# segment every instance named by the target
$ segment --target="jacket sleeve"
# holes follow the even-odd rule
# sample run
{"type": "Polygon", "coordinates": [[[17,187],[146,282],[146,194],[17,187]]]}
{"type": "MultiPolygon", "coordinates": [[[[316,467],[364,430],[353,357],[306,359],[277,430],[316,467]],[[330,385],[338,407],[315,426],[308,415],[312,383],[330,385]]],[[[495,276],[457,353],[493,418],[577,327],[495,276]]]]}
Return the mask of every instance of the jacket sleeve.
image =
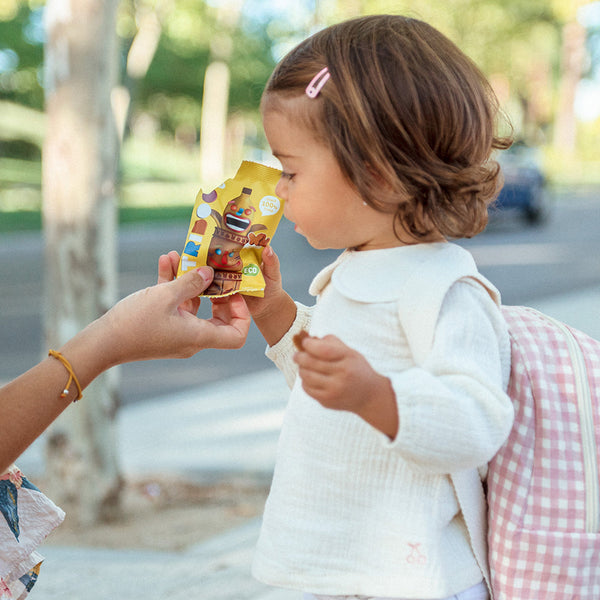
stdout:
{"type": "Polygon", "coordinates": [[[297,364],[292,360],[296,350],[293,341],[293,337],[302,330],[309,331],[313,307],[308,307],[300,303],[296,302],[297,310],[296,317],[290,328],[282,338],[281,340],[271,347],[267,347],[266,356],[271,359],[284,375],[287,385],[292,388],[298,372],[297,364]]]}
{"type": "Polygon", "coordinates": [[[389,375],[396,396],[399,421],[399,430],[395,440],[387,442],[420,470],[436,473],[448,473],[480,467],[489,461],[508,437],[513,421],[513,405],[506,392],[510,367],[510,344],[507,330],[501,312],[481,285],[467,280],[461,280],[452,285],[444,298],[436,324],[432,348],[422,363],[407,370],[389,375]]]}

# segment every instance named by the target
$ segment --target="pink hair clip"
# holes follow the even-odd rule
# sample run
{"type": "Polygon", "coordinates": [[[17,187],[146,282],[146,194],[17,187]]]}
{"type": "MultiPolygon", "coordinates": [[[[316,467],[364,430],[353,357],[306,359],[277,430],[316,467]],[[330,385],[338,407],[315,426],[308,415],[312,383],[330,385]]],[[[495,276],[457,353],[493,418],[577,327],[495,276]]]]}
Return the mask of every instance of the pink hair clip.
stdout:
{"type": "Polygon", "coordinates": [[[324,67],[321,71],[318,72],[308,85],[305,90],[306,95],[310,98],[316,98],[320,92],[323,87],[330,77],[330,73],[328,71],[328,67],[324,67]]]}

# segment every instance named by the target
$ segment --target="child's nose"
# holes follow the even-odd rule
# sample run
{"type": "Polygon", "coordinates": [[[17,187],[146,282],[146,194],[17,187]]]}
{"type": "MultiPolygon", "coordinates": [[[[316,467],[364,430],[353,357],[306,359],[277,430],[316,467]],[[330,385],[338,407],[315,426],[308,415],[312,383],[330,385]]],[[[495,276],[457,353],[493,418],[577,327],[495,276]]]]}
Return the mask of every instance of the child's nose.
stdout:
{"type": "Polygon", "coordinates": [[[275,191],[276,195],[285,200],[287,199],[287,181],[288,180],[281,176],[276,186],[275,191]]]}

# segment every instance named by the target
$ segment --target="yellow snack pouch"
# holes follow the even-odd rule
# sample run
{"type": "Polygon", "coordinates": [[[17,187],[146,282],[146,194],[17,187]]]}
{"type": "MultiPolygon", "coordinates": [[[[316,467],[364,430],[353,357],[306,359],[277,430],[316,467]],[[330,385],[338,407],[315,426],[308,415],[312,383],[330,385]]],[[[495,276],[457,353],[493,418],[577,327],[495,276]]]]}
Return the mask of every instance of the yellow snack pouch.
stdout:
{"type": "Polygon", "coordinates": [[[201,296],[222,297],[237,293],[263,297],[265,282],[260,268],[263,249],[270,243],[283,213],[283,201],[275,195],[275,188],[281,174],[279,170],[258,163],[243,161],[234,177],[207,194],[200,190],[196,198],[188,232],[178,271],[177,276],[200,266],[208,265],[214,268],[214,280],[201,296]]]}

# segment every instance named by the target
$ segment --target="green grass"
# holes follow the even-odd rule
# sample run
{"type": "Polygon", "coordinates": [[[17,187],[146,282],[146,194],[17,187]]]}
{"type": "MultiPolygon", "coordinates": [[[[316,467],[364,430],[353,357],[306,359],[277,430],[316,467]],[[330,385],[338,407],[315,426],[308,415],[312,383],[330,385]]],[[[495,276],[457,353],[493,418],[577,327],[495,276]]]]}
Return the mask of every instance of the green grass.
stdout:
{"type": "Polygon", "coordinates": [[[126,224],[144,222],[162,222],[178,220],[189,221],[191,214],[193,205],[191,201],[189,206],[169,206],[147,207],[124,207],[119,210],[119,224],[123,225],[126,224]]]}
{"type": "Polygon", "coordinates": [[[0,233],[20,231],[35,231],[41,229],[41,213],[38,211],[13,211],[9,212],[0,212],[0,233]]]}
{"type": "MultiPolygon", "coordinates": [[[[192,204],[188,206],[131,207],[124,207],[119,210],[119,225],[125,225],[136,223],[162,223],[172,221],[189,221],[191,214],[192,204]]],[[[41,212],[33,210],[29,211],[18,211],[0,212],[0,233],[23,231],[40,231],[42,225],[41,212]]]]}
{"type": "MultiPolygon", "coordinates": [[[[189,222],[194,201],[199,188],[198,175],[199,158],[196,151],[179,147],[170,142],[158,138],[150,141],[128,140],[122,149],[119,194],[119,224],[124,225],[142,222],[158,223],[179,220],[189,222]]],[[[26,160],[0,156],[0,233],[16,231],[40,231],[42,226],[41,209],[42,200],[41,187],[42,172],[40,160],[26,160]]]]}
{"type": "Polygon", "coordinates": [[[0,184],[6,185],[15,184],[21,184],[41,186],[41,162],[4,157],[0,157],[0,184]]]}

